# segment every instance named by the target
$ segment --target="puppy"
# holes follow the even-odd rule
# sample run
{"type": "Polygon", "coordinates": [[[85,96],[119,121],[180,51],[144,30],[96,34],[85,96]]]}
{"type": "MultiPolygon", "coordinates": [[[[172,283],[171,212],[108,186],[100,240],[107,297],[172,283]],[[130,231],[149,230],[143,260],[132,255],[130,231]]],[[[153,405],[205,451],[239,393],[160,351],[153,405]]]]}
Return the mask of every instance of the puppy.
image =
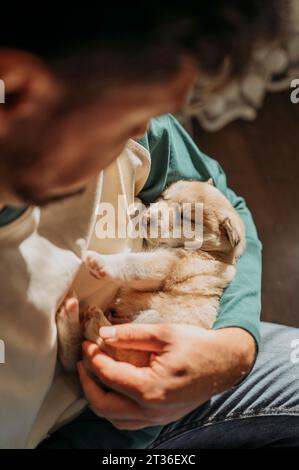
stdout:
{"type": "Polygon", "coordinates": [[[190,181],[179,181],[171,185],[162,193],[161,197],[144,212],[142,219],[144,230],[144,251],[136,253],[125,253],[110,255],[101,255],[95,252],[87,252],[85,262],[91,274],[98,279],[106,278],[117,286],[117,295],[105,314],[99,309],[94,307],[86,312],[81,312],[81,319],[77,308],[72,322],[66,314],[66,303],[59,310],[57,317],[60,359],[66,369],[72,370],[78,357],[81,341],[84,337],[98,344],[118,360],[124,360],[139,366],[146,366],[149,361],[149,353],[143,352],[117,350],[104,344],[99,336],[99,326],[128,322],[141,323],[184,323],[210,329],[216,320],[221,296],[235,276],[235,265],[245,248],[245,228],[242,220],[225,196],[209,180],[208,182],[190,181]],[[202,204],[202,224],[198,224],[196,217],[198,204],[202,204]],[[186,221],[184,211],[187,204],[189,211],[187,217],[189,230],[183,230],[186,221]]]}

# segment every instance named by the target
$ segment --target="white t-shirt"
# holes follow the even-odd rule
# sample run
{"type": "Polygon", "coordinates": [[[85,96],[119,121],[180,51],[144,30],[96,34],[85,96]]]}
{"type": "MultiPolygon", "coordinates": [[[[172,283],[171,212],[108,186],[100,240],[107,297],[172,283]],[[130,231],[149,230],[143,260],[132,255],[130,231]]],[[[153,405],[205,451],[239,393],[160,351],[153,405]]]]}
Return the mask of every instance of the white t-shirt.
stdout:
{"type": "Polygon", "coordinates": [[[55,321],[55,312],[70,288],[75,289],[80,300],[87,299],[104,306],[107,298],[113,294],[112,290],[92,278],[82,266],[80,245],[83,241],[91,249],[104,253],[114,253],[129,250],[138,251],[141,247],[141,239],[129,239],[101,240],[96,236],[97,206],[100,202],[110,202],[117,208],[117,196],[122,194],[130,205],[146,182],[150,168],[150,157],[148,151],[135,142],[130,140],[121,155],[91,183],[85,193],[44,209],[30,208],[19,218],[10,224],[0,228],[0,338],[5,343],[5,363],[0,365],[0,448],[33,448],[51,432],[80,414],[86,405],[76,375],[66,374],[57,361],[57,333],[55,321]]]}

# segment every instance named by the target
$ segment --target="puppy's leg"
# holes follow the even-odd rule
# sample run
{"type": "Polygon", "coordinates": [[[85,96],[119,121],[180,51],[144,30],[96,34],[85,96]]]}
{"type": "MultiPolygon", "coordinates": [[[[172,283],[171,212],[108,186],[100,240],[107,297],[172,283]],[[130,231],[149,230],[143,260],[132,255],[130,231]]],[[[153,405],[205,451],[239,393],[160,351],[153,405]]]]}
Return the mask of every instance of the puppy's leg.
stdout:
{"type": "Polygon", "coordinates": [[[161,287],[161,284],[170,271],[173,264],[176,259],[175,253],[169,250],[159,249],[159,250],[143,253],[125,253],[114,255],[100,255],[95,252],[87,252],[85,260],[86,265],[92,275],[98,279],[105,277],[109,277],[122,283],[129,287],[141,290],[157,289],[161,287]]]}
{"type": "Polygon", "coordinates": [[[121,279],[123,276],[122,272],[123,272],[126,261],[126,254],[121,253],[116,255],[101,255],[96,252],[92,251],[88,251],[84,259],[85,264],[91,275],[97,279],[106,278],[117,279],[121,279]]]}
{"type": "Polygon", "coordinates": [[[110,326],[111,324],[106,317],[100,308],[92,307],[87,310],[84,314],[84,320],[83,318],[84,328],[84,337],[88,340],[97,344],[102,348],[103,346],[103,342],[99,335],[99,331],[102,326],[110,326]]]}
{"type": "Polygon", "coordinates": [[[78,300],[74,297],[68,297],[64,302],[57,312],[56,316],[58,340],[58,354],[60,361],[65,369],[69,371],[74,371],[76,368],[76,364],[80,357],[81,345],[83,334],[79,319],[79,305],[78,300]]]}

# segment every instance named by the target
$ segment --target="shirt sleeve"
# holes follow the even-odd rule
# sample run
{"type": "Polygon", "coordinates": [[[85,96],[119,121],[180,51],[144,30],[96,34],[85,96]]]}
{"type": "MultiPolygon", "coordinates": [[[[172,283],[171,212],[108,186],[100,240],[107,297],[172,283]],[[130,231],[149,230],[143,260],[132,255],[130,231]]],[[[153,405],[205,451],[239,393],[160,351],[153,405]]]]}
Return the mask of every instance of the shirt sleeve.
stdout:
{"type": "Polygon", "coordinates": [[[1,210],[0,211],[0,227],[11,223],[18,218],[26,211],[27,207],[6,207],[1,210]]]}
{"type": "Polygon", "coordinates": [[[152,120],[149,132],[138,142],[148,149],[151,155],[151,169],[149,177],[139,196],[146,203],[152,202],[157,198],[167,185],[180,179],[195,179],[205,181],[212,178],[216,187],[223,192],[240,215],[245,223],[247,244],[245,252],[238,262],[236,276],[224,293],[221,300],[219,314],[213,328],[239,327],[250,333],[254,338],[258,347],[261,339],[260,330],[261,296],[261,254],[262,248],[252,216],[243,198],[235,194],[232,190],[228,188],[225,174],[221,167],[218,163],[201,152],[191,138],[174,117],[167,115],[152,120]]]}

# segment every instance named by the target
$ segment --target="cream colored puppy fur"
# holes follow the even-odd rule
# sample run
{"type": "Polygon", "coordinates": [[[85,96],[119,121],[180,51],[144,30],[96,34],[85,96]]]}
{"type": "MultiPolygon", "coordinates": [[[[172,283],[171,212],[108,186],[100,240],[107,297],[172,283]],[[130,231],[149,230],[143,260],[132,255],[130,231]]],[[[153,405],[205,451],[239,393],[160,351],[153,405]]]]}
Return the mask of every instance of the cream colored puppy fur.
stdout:
{"type": "MultiPolygon", "coordinates": [[[[184,323],[211,329],[217,317],[219,302],[224,290],[234,278],[236,262],[245,249],[245,228],[242,220],[225,196],[209,182],[187,181],[178,181],[167,188],[156,202],[150,206],[143,216],[143,220],[147,223],[152,222],[161,229],[165,221],[159,207],[166,204],[171,208],[175,205],[203,203],[203,238],[201,247],[197,249],[186,249],[185,243],[191,241],[184,238],[151,238],[149,234],[144,240],[144,251],[137,253],[124,253],[113,255],[103,255],[93,252],[87,252],[85,262],[91,274],[98,279],[105,277],[118,286],[118,293],[113,303],[105,314],[100,309],[94,308],[81,313],[81,318],[75,304],[68,305],[69,298],[59,311],[57,317],[60,358],[64,366],[71,371],[74,367],[79,353],[81,341],[85,338],[96,342],[107,350],[99,336],[99,327],[105,325],[130,322],[139,323],[184,323]]],[[[120,360],[126,360],[140,366],[146,365],[149,359],[148,353],[119,350],[110,347],[108,352],[120,360]]],[[[193,223],[194,211],[190,216],[193,223]]]]}

